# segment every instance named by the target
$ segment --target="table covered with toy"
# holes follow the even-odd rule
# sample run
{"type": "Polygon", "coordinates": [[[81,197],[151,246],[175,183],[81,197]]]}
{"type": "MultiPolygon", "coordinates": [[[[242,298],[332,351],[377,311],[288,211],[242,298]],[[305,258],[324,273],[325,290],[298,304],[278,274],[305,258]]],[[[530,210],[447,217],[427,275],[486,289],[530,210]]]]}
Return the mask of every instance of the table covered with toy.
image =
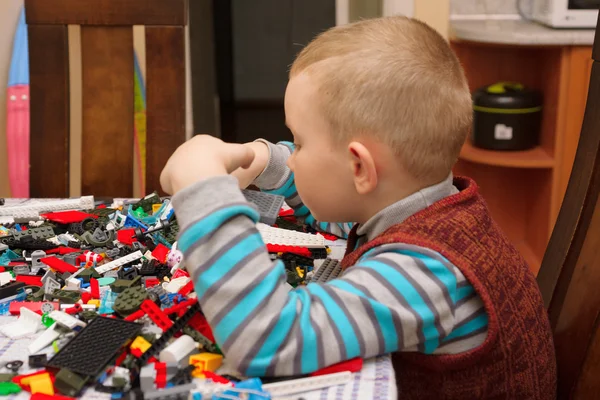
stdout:
{"type": "MultiPolygon", "coordinates": [[[[248,378],[229,368],[196,299],[192,281],[184,267],[183,256],[177,249],[178,224],[169,199],[153,194],[141,199],[114,199],[99,201],[90,196],[72,199],[6,199],[0,207],[0,395],[33,400],[72,397],[88,398],[185,399],[260,399],[397,398],[394,374],[389,355],[366,360],[355,359],[317,371],[309,376],[278,378],[248,378]]],[[[262,214],[258,229],[272,257],[281,259],[285,265],[290,288],[313,281],[323,282],[334,278],[342,272],[337,260],[343,255],[344,241],[317,233],[296,221],[281,197],[253,191],[243,192],[262,214]]]]}

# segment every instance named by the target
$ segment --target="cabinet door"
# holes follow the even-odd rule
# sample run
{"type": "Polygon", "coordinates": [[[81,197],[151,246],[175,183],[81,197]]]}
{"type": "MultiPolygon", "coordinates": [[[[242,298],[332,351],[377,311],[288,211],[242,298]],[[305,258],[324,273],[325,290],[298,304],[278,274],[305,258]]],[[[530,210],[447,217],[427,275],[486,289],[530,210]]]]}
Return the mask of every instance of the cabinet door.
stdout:
{"type": "Polygon", "coordinates": [[[577,148],[586,105],[592,64],[592,48],[588,46],[573,47],[568,54],[568,85],[566,89],[566,98],[561,102],[565,105],[560,109],[564,118],[563,126],[564,131],[561,142],[557,143],[559,151],[558,178],[559,181],[557,187],[558,192],[556,198],[560,199],[553,211],[555,221],[566,191],[572,168],[577,148]]]}

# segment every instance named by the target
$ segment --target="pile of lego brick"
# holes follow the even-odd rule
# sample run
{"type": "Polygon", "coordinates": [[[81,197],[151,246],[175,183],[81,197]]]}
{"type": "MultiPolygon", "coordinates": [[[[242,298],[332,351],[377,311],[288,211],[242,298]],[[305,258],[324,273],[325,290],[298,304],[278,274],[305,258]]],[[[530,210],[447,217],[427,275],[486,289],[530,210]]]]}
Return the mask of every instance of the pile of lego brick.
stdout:
{"type": "MultiPolygon", "coordinates": [[[[113,394],[113,398],[126,396],[151,399],[168,399],[187,398],[194,378],[203,378],[222,389],[240,385],[248,390],[260,391],[260,381],[236,381],[230,376],[219,376],[214,373],[221,365],[223,357],[197,301],[191,279],[183,265],[183,256],[177,248],[178,225],[170,201],[153,194],[137,201],[123,201],[105,205],[95,203],[92,197],[0,206],[0,313],[20,316],[16,322],[0,327],[0,333],[16,340],[26,335],[42,332],[29,347],[29,366],[41,369],[33,374],[19,375],[19,361],[11,364],[11,374],[0,374],[0,395],[26,389],[39,399],[49,396],[77,396],[87,387],[113,394]],[[56,352],[50,358],[45,357],[50,346],[56,352]]],[[[327,252],[322,237],[312,238],[301,235],[317,236],[308,232],[290,216],[273,215],[274,209],[282,206],[282,199],[265,197],[259,192],[247,196],[261,211],[262,221],[285,223],[288,233],[292,224],[296,235],[283,244],[272,238],[282,238],[282,228],[268,227],[269,231],[261,230],[270,254],[285,264],[290,286],[305,284],[313,268],[315,259],[326,258],[327,252]],[[310,247],[298,246],[303,243],[310,243],[310,247]]]]}

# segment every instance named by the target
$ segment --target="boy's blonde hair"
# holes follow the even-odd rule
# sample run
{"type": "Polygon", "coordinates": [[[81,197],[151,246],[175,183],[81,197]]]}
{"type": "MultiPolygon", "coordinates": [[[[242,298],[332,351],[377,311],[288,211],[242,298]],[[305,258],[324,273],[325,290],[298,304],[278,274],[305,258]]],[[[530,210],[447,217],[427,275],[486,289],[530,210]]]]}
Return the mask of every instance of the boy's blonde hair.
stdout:
{"type": "Polygon", "coordinates": [[[443,37],[423,22],[405,17],[387,17],[361,21],[333,28],[321,34],[300,52],[290,71],[290,78],[304,72],[315,78],[319,86],[320,106],[334,133],[334,139],[343,141],[365,134],[372,135],[393,148],[410,174],[418,179],[432,184],[441,181],[450,173],[472,124],[472,101],[466,78],[457,58],[443,37]]]}

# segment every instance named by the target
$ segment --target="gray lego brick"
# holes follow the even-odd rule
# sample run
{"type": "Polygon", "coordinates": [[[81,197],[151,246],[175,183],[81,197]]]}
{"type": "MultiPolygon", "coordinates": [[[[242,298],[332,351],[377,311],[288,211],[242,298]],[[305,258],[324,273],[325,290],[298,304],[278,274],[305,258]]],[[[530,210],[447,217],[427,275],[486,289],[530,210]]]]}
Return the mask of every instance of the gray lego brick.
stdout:
{"type": "Polygon", "coordinates": [[[284,200],[284,196],[270,194],[257,191],[247,190],[243,190],[242,192],[248,201],[254,204],[258,207],[260,214],[260,222],[270,225],[274,225],[279,214],[279,211],[283,204],[284,200]]]}
{"type": "Polygon", "coordinates": [[[144,392],[144,399],[149,400],[167,400],[188,399],[189,394],[192,390],[196,389],[196,385],[193,383],[189,383],[191,384],[180,385],[164,389],[159,389],[149,392],[144,392]]]}
{"type": "Polygon", "coordinates": [[[313,277],[310,281],[312,283],[322,283],[327,282],[336,278],[341,275],[342,271],[341,263],[337,260],[327,258],[323,263],[317,270],[313,277]]]}

